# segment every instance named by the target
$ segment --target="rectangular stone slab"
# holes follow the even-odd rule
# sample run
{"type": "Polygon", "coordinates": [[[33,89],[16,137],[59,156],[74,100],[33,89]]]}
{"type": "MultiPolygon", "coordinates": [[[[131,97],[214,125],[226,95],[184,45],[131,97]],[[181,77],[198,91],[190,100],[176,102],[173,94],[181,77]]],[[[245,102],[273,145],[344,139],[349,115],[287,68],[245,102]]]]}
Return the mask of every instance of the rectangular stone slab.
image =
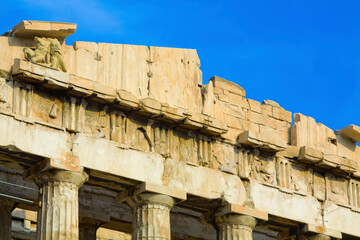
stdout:
{"type": "Polygon", "coordinates": [[[300,152],[299,157],[298,159],[301,161],[317,163],[321,161],[323,158],[323,153],[317,150],[310,147],[304,146],[300,148],[300,152]]]}
{"type": "Polygon", "coordinates": [[[258,219],[267,221],[268,219],[268,213],[266,212],[251,208],[246,206],[235,204],[226,204],[228,205],[224,206],[222,210],[215,215],[218,216],[226,214],[231,214],[231,213],[248,215],[258,219]]]}
{"type": "Polygon", "coordinates": [[[343,136],[349,138],[354,141],[356,142],[360,142],[360,127],[355,125],[349,125],[337,131],[337,133],[339,133],[343,136]]]}
{"type": "Polygon", "coordinates": [[[42,37],[57,38],[63,39],[72,34],[76,32],[76,24],[72,23],[53,22],[43,21],[29,21],[25,20],[13,27],[12,33],[15,37],[26,38],[33,38],[36,36],[42,37]]]}

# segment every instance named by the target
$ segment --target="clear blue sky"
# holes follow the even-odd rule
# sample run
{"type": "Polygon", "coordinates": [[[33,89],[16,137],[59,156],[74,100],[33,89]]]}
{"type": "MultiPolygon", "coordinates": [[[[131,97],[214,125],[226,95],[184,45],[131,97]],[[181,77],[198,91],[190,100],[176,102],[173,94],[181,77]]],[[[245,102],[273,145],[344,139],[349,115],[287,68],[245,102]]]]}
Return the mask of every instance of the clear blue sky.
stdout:
{"type": "Polygon", "coordinates": [[[249,98],[259,101],[270,99],[277,101],[284,108],[294,113],[301,112],[334,129],[338,129],[349,124],[360,124],[360,0],[282,0],[214,1],[210,0],[196,1],[183,0],[179,1],[141,1],[61,0],[25,0],[19,1],[1,0],[0,32],[5,32],[22,20],[46,20],[78,23],[78,31],[67,39],[67,44],[71,44],[75,41],[88,41],[198,49],[204,84],[211,76],[216,75],[237,83],[245,89],[249,98]]]}

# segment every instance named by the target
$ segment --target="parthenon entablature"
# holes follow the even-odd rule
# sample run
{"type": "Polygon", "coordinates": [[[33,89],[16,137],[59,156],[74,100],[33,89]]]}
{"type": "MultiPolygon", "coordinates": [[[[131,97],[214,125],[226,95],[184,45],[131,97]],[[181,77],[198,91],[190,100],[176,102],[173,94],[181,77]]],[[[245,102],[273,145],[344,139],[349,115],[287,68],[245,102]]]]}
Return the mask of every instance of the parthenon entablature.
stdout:
{"type": "Polygon", "coordinates": [[[38,239],[95,239],[98,226],[131,234],[131,239],[262,239],[267,234],[267,238],[290,239],[296,238],[327,239],[360,239],[360,151],[356,143],[360,141],[360,128],[354,124],[335,131],[305,115],[288,111],[272,100],[257,101],[246,98],[245,90],[237,84],[216,76],[212,77],[207,84],[203,84],[200,62],[196,50],[76,41],[72,46],[65,44],[65,38],[75,32],[77,24],[33,21],[23,21],[0,38],[0,215],[0,239],[10,239],[13,208],[37,212],[36,226],[38,239]]]}

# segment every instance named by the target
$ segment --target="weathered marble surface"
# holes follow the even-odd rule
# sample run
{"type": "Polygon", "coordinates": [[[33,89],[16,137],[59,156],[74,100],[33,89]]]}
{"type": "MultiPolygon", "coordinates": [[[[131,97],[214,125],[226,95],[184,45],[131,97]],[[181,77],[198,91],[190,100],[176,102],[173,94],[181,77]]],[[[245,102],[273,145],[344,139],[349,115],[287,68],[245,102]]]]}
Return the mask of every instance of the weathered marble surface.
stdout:
{"type": "MultiPolygon", "coordinates": [[[[74,25],[38,22],[31,27],[25,22],[16,27],[14,31],[0,37],[0,166],[14,171],[30,182],[40,174],[46,174],[52,171],[68,171],[74,173],[84,169],[90,177],[85,184],[93,191],[104,190],[117,194],[134,191],[141,184],[156,186],[150,192],[172,196],[180,191],[185,196],[175,205],[208,217],[226,204],[236,204],[269,213],[270,219],[262,223],[262,228],[289,233],[300,226],[311,226],[301,233],[306,237],[314,233],[340,238],[344,234],[360,238],[360,230],[352,225],[360,219],[360,149],[356,144],[360,135],[359,127],[351,125],[335,131],[300,113],[292,114],[270,99],[260,102],[246,98],[245,90],[236,84],[219,77],[212,77],[207,85],[203,85],[199,59],[195,50],[139,46],[119,44],[76,42],[71,46],[65,45],[64,38],[74,31],[74,25]],[[59,39],[59,48],[67,68],[65,72],[25,57],[24,50],[35,46],[34,33],[42,37],[59,39]],[[164,193],[163,188],[169,189],[164,193]]],[[[105,209],[108,205],[99,199],[93,203],[81,203],[89,212],[99,208],[113,219],[104,221],[105,226],[114,228],[114,216],[105,209]]],[[[241,234],[250,236],[250,230],[233,225],[223,225],[223,237],[232,239],[241,234]]],[[[65,192],[72,196],[67,201],[75,206],[78,185],[71,186],[66,182],[65,192]]],[[[18,197],[31,199],[35,205],[34,193],[9,191],[18,197]]],[[[1,177],[7,181],[20,181],[15,177],[9,177],[10,171],[3,171],[1,177]]],[[[62,197],[52,197],[41,202],[61,202],[62,197]]],[[[137,216],[148,216],[139,206],[137,216]]],[[[166,227],[163,238],[169,238],[170,227],[166,227]]],[[[170,209],[165,209],[163,215],[170,219],[170,209]]],[[[48,188],[55,192],[59,191],[51,183],[48,188]]],[[[31,203],[26,202],[21,205],[30,209],[31,203]]],[[[203,238],[202,232],[192,238],[203,238]]],[[[78,235],[78,222],[73,233],[78,235]]],[[[85,195],[80,195],[81,201],[86,200],[85,195]]],[[[62,234],[67,237],[68,231],[64,230],[62,234]]]]}

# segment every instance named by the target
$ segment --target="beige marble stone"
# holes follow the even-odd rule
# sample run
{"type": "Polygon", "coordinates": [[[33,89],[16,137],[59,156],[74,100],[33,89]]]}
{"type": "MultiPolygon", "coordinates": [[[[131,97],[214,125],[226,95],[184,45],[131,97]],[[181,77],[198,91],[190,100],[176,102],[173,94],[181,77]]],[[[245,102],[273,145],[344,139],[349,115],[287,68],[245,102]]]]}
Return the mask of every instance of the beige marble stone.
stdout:
{"type": "Polygon", "coordinates": [[[12,35],[19,38],[33,38],[36,36],[49,37],[54,38],[58,38],[63,39],[72,34],[76,32],[76,24],[70,23],[53,22],[37,21],[28,21],[24,20],[18,24],[12,29],[11,34],[12,35]]]}
{"type": "Polygon", "coordinates": [[[171,197],[166,195],[161,194],[147,193],[142,193],[132,197],[127,201],[133,210],[133,222],[132,239],[135,240],[149,239],[150,240],[164,240],[162,239],[171,240],[170,221],[170,210],[173,206],[175,204],[175,200],[171,197]]]}
{"type": "Polygon", "coordinates": [[[78,217],[79,212],[78,205],[78,188],[86,181],[88,177],[86,173],[73,172],[67,171],[52,170],[52,171],[41,172],[35,175],[35,182],[39,185],[40,191],[39,209],[38,218],[38,226],[37,233],[38,239],[78,239],[79,235],[79,221],[78,217]]]}
{"type": "MultiPolygon", "coordinates": [[[[251,238],[249,225],[228,216],[235,213],[254,217],[254,211],[267,212],[270,217],[261,219],[261,228],[279,232],[290,238],[296,236],[295,230],[308,226],[302,233],[306,238],[321,234],[341,239],[341,234],[352,239],[360,237],[359,229],[353,223],[359,220],[360,148],[356,145],[359,129],[354,125],[335,131],[307,116],[291,113],[272,100],[247,99],[243,88],[235,83],[216,76],[203,86],[199,60],[196,50],[103,43],[75,42],[72,47],[64,43],[63,38],[75,30],[74,25],[28,21],[14,28],[15,30],[0,37],[0,182],[0,194],[10,194],[21,201],[18,207],[34,210],[40,205],[38,227],[41,238],[46,239],[46,234],[70,239],[79,236],[78,222],[82,224],[80,238],[94,239],[97,226],[131,233],[134,223],[134,238],[212,239],[216,239],[216,229],[200,221],[202,217],[214,214],[226,203],[236,207],[223,214],[221,235],[223,239],[240,237],[251,238]],[[31,59],[37,43],[31,33],[40,32],[40,38],[56,38],[60,42],[57,50],[62,54],[67,72],[57,70],[46,61],[48,57],[34,54],[37,59],[31,59]],[[40,202],[31,184],[25,182],[35,177],[42,188],[40,202]],[[130,208],[117,200],[125,192],[136,217],[132,219],[130,208]],[[77,198],[78,188],[86,178],[79,173],[84,167],[90,178],[77,198]],[[55,229],[48,229],[52,222],[55,229]],[[169,224],[170,218],[176,220],[169,224]]],[[[31,226],[36,223],[28,218],[22,225],[31,226]]],[[[22,220],[16,219],[17,228],[22,220]]]]}
{"type": "Polygon", "coordinates": [[[250,216],[244,215],[232,214],[228,214],[230,215],[226,215],[217,217],[216,221],[218,226],[219,226],[219,239],[222,240],[231,240],[235,239],[244,240],[251,240],[253,239],[252,235],[253,229],[257,223],[256,219],[250,216]]]}

